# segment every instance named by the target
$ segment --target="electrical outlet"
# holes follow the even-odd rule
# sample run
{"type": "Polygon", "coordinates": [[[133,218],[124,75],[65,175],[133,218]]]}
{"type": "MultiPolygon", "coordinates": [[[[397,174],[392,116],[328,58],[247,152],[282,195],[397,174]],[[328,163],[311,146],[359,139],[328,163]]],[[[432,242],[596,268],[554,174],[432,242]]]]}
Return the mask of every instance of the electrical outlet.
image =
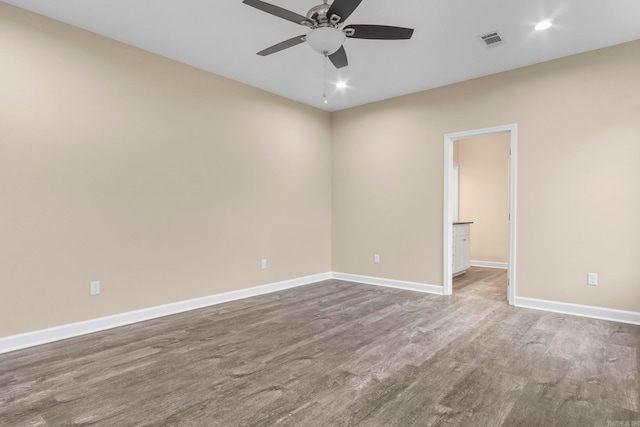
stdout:
{"type": "Polygon", "coordinates": [[[99,295],[100,293],[100,282],[98,281],[94,281],[90,283],[90,295],[99,295]]]}
{"type": "Polygon", "coordinates": [[[374,254],[374,263],[378,264],[379,262],[380,264],[380,255],[378,254],[374,254]]]}
{"type": "Polygon", "coordinates": [[[266,269],[267,267],[267,261],[266,259],[262,259],[261,264],[261,269],[266,269]]]}
{"type": "Polygon", "coordinates": [[[588,273],[588,282],[587,280],[588,285],[597,286],[598,282],[598,274],[596,273],[588,273]]]}

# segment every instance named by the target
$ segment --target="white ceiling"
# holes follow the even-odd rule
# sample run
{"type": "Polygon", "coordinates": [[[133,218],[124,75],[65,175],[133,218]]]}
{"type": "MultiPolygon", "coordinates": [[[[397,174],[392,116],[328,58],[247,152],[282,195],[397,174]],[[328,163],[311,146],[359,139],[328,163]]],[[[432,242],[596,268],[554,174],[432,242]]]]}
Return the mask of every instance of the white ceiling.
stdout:
{"type": "MultiPolygon", "coordinates": [[[[640,0],[363,0],[357,10],[346,20],[346,24],[378,24],[416,28],[412,40],[388,41],[348,39],[345,44],[350,66],[337,70],[328,64],[329,104],[323,105],[323,58],[305,43],[263,58],[255,53],[281,41],[307,33],[305,28],[243,4],[241,0],[2,0],[7,3],[108,37],[318,108],[333,111],[432,88],[633,40],[640,39],[640,0]],[[487,49],[479,40],[478,35],[498,30],[507,43],[487,49]],[[544,19],[552,20],[555,26],[544,32],[533,31],[533,25],[544,19]],[[339,79],[348,83],[347,89],[336,89],[333,85],[339,79]]],[[[322,0],[269,0],[268,2],[303,15],[322,0]]]]}

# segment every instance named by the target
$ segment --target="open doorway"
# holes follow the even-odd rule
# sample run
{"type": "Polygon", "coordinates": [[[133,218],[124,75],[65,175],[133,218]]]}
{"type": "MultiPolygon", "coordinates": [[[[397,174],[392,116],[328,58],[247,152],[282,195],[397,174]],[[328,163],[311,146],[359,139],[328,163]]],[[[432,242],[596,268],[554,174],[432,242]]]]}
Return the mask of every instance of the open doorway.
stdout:
{"type": "MultiPolygon", "coordinates": [[[[516,180],[517,125],[508,125],[491,128],[447,134],[444,137],[444,245],[443,249],[444,257],[444,295],[451,295],[453,291],[453,275],[460,270],[460,265],[458,241],[465,236],[454,236],[454,222],[458,221],[458,209],[459,203],[457,189],[459,180],[457,162],[454,162],[456,143],[461,144],[473,139],[504,135],[509,151],[508,156],[508,207],[505,213],[507,222],[506,229],[508,234],[505,248],[500,247],[488,239],[483,247],[477,247],[476,252],[480,258],[485,257],[495,261],[475,260],[474,265],[465,276],[457,279],[457,286],[473,280],[483,280],[488,283],[497,278],[506,276],[507,286],[507,301],[513,305],[515,296],[515,268],[516,180]],[[454,244],[458,250],[458,254],[455,258],[456,263],[454,267],[454,244]],[[505,249],[506,256],[498,255],[505,249]],[[491,270],[483,267],[493,267],[499,270],[491,270]],[[498,269],[506,267],[506,271],[498,269]]],[[[486,233],[487,226],[486,220],[482,222],[483,229],[477,230],[486,233]]],[[[473,223],[473,218],[460,218],[463,219],[473,223]]],[[[468,228],[456,226],[455,231],[468,228]]],[[[474,214],[482,215],[478,209],[474,214]]]]}

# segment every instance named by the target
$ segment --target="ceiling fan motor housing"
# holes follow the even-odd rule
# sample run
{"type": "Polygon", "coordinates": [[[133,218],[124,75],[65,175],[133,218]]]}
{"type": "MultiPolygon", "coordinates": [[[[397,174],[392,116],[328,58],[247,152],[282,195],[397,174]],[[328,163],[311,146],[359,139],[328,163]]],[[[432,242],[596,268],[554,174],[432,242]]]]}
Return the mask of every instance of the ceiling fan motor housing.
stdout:
{"type": "Polygon", "coordinates": [[[326,15],[329,9],[329,4],[323,4],[314,7],[309,10],[306,16],[310,19],[314,21],[319,24],[325,23],[329,22],[326,15]]]}

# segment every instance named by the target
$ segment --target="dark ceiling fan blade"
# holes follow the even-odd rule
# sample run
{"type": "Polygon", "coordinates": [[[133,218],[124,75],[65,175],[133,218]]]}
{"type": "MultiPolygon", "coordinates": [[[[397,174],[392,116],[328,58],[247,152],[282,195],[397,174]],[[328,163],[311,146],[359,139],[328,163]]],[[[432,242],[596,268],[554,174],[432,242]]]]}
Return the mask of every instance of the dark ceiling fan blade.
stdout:
{"type": "Polygon", "coordinates": [[[305,42],[305,35],[301,35],[282,42],[256,53],[261,56],[266,56],[280,51],[294,46],[305,42]]]}
{"type": "Polygon", "coordinates": [[[348,65],[348,62],[346,52],[343,45],[336,52],[330,55],[329,54],[329,58],[335,67],[339,69],[344,67],[348,65]]]}
{"type": "Polygon", "coordinates": [[[351,38],[384,40],[395,40],[410,39],[414,31],[413,29],[408,28],[378,25],[348,25],[344,27],[345,34],[351,38]]]}
{"type": "Polygon", "coordinates": [[[354,11],[358,7],[362,0],[334,0],[328,11],[326,16],[330,19],[332,15],[336,15],[340,17],[340,20],[335,23],[341,22],[346,20],[354,11]]]}
{"type": "Polygon", "coordinates": [[[313,21],[306,17],[282,8],[259,0],[243,0],[243,3],[268,13],[287,20],[301,25],[314,25],[313,21]]]}

